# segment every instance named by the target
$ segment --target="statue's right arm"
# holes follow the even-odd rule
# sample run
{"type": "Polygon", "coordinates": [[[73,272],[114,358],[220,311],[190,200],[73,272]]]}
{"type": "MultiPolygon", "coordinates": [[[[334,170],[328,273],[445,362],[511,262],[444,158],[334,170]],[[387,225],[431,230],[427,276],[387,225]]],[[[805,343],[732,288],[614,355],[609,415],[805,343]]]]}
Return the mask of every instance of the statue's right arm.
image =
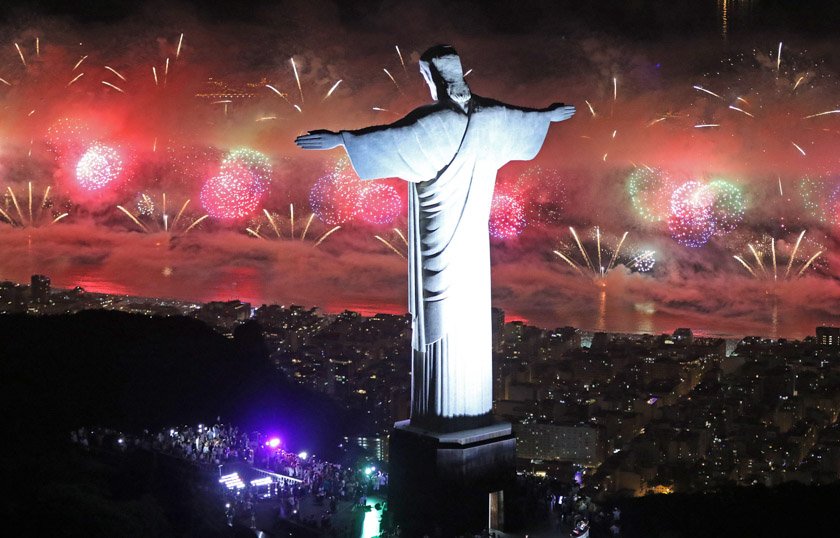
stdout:
{"type": "Polygon", "coordinates": [[[328,130],[317,130],[311,131],[304,135],[298,136],[295,140],[295,144],[302,149],[309,150],[327,150],[335,148],[344,144],[342,135],[328,130]]]}
{"type": "Polygon", "coordinates": [[[563,103],[555,103],[544,110],[549,114],[550,121],[555,122],[564,121],[570,119],[575,114],[576,110],[575,106],[571,105],[566,105],[563,103]]]}
{"type": "MultiPolygon", "coordinates": [[[[344,145],[343,131],[338,133],[327,130],[313,130],[304,135],[298,136],[295,140],[295,144],[299,147],[306,150],[328,150],[344,145]]],[[[417,108],[403,118],[389,125],[377,125],[347,132],[357,135],[373,133],[380,131],[393,131],[400,128],[414,126],[423,118],[432,114],[440,110],[440,107],[433,105],[417,108]]]]}

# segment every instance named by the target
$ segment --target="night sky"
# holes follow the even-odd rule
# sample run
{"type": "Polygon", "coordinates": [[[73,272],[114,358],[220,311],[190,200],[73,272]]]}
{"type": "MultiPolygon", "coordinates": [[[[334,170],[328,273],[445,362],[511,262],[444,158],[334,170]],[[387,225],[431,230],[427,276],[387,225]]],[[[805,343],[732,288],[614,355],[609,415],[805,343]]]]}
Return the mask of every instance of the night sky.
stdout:
{"type": "Polygon", "coordinates": [[[256,2],[245,8],[234,2],[154,2],[132,5],[102,0],[71,7],[63,2],[27,2],[3,9],[0,31],[0,185],[6,192],[0,206],[19,226],[0,225],[0,278],[23,281],[36,272],[51,275],[55,285],[110,292],[200,300],[239,298],[252,301],[395,312],[405,311],[406,270],[399,230],[405,231],[404,185],[391,178],[375,193],[342,168],[341,150],[307,155],[293,146],[294,137],[312,128],[355,128],[393,121],[430,99],[416,67],[419,53],[441,41],[458,48],[473,92],[522,106],[542,107],[558,101],[575,104],[579,113],[571,121],[554,125],[537,160],[504,167],[497,182],[498,218],[514,227],[508,237],[492,239],[494,302],[512,317],[548,327],[567,325],[617,331],[663,331],[686,325],[713,334],[803,336],[819,323],[835,323],[840,289],[840,180],[837,146],[840,141],[840,66],[832,24],[840,14],[833,2],[633,2],[375,2],[256,2]],[[206,185],[227,172],[255,180],[254,160],[232,172],[223,167],[232,150],[244,147],[260,152],[267,163],[249,216],[235,220],[209,216],[185,234],[185,229],[208,211],[206,185]],[[92,147],[108,148],[119,162],[105,187],[86,190],[78,164],[92,147]],[[594,279],[568,227],[574,227],[595,266],[599,229],[605,277],[594,279]],[[30,180],[35,200],[31,226],[27,199],[30,180]],[[42,192],[49,185],[51,204],[41,209],[42,192]],[[342,227],[315,247],[316,240],[339,223],[342,227]],[[555,249],[572,259],[581,273],[553,253],[555,249]],[[290,203],[295,207],[295,236],[291,239],[290,203]],[[626,231],[628,236],[612,264],[613,251],[626,231]],[[262,209],[266,209],[280,230],[278,238],[262,209]],[[646,272],[640,256],[657,260],[646,272]],[[398,216],[378,209],[386,201],[398,216]],[[313,208],[317,212],[300,240],[313,208]],[[118,204],[142,223],[133,223],[118,204]],[[788,265],[802,230],[806,232],[788,265]]]}

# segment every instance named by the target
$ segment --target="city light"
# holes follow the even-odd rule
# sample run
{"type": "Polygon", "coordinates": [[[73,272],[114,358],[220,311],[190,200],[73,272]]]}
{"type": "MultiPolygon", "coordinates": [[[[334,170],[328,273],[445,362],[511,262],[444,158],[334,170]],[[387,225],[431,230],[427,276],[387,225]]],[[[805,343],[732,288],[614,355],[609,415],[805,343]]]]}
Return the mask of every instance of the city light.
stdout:
{"type": "Polygon", "coordinates": [[[230,474],[224,475],[219,478],[218,482],[224,485],[227,489],[231,490],[238,489],[243,489],[246,487],[245,484],[240,477],[238,473],[232,473],[230,474]]]}

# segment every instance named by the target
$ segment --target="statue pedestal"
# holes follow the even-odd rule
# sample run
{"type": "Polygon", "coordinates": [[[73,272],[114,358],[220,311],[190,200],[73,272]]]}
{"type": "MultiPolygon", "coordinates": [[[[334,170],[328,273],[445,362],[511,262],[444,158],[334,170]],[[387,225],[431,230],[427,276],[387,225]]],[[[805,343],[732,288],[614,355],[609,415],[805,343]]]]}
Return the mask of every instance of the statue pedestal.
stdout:
{"type": "Polygon", "coordinates": [[[395,521],[408,536],[436,535],[449,536],[478,532],[489,527],[500,529],[504,527],[504,490],[511,488],[515,481],[515,438],[509,423],[501,423],[474,429],[444,433],[429,431],[410,425],[408,420],[396,423],[390,439],[389,506],[395,521]]]}

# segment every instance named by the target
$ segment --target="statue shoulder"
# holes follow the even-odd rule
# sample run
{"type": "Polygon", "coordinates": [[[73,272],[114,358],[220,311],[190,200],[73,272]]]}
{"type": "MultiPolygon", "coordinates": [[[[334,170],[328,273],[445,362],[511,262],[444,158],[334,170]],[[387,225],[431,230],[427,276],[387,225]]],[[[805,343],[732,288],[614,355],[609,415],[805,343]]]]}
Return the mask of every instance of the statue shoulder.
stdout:
{"type": "Polygon", "coordinates": [[[422,106],[415,109],[403,117],[390,124],[376,125],[351,131],[354,135],[363,135],[392,129],[409,128],[417,125],[421,125],[430,119],[445,111],[446,107],[440,106],[437,102],[433,104],[422,106]]]}
{"type": "Polygon", "coordinates": [[[474,112],[486,111],[491,109],[506,108],[510,107],[506,104],[494,99],[480,96],[473,94],[471,101],[471,105],[474,112]]]}
{"type": "Polygon", "coordinates": [[[464,116],[464,112],[452,106],[449,106],[445,103],[437,102],[431,104],[422,106],[415,109],[396,123],[405,122],[409,124],[416,123],[422,123],[426,121],[446,119],[449,116],[464,116]]]}
{"type": "Polygon", "coordinates": [[[536,109],[514,105],[513,105],[499,101],[495,99],[473,95],[472,101],[473,112],[484,112],[485,114],[489,112],[496,112],[519,111],[526,112],[539,111],[536,109]]]}

